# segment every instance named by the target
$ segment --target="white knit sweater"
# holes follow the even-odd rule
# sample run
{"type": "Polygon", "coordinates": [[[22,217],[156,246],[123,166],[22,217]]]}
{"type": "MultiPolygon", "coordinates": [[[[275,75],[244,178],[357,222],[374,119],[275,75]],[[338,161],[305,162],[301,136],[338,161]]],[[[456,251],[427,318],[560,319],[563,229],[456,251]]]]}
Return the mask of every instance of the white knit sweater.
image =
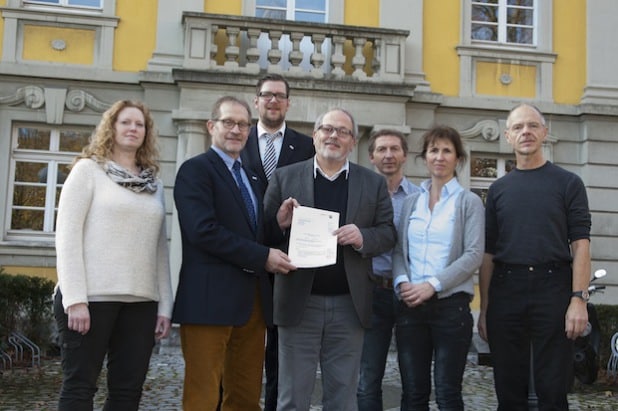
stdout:
{"type": "Polygon", "coordinates": [[[173,297],[171,285],[168,250],[165,223],[165,211],[163,187],[159,180],[156,193],[136,193],[113,182],[99,164],[89,159],[82,159],[76,163],[65,182],[60,196],[56,228],[56,239],[58,286],[62,293],[64,310],[73,304],[94,301],[130,301],[151,300],[158,301],[158,315],[171,318],[173,297]]]}

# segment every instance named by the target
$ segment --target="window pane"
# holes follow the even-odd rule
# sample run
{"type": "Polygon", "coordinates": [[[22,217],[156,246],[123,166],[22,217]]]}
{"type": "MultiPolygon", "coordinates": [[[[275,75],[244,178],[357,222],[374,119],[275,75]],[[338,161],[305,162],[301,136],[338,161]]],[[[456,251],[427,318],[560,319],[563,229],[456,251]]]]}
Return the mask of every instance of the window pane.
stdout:
{"type": "Polygon", "coordinates": [[[312,10],[325,12],[325,0],[297,0],[296,3],[296,9],[312,10]]]}
{"type": "Polygon", "coordinates": [[[58,170],[57,179],[56,183],[60,185],[63,184],[66,179],[67,178],[70,171],[69,164],[59,164],[58,166],[58,170]]]}
{"type": "Polygon", "coordinates": [[[295,14],[295,21],[314,22],[322,23],[325,22],[325,15],[321,13],[301,12],[297,11],[295,14]]]}
{"type": "Polygon", "coordinates": [[[472,156],[471,159],[471,177],[477,177],[496,178],[498,177],[497,168],[497,158],[492,158],[476,157],[472,156]]]}
{"type": "Polygon", "coordinates": [[[533,44],[533,28],[513,27],[507,27],[507,42],[511,43],[526,44],[533,44]]]}
{"type": "Polygon", "coordinates": [[[50,150],[50,130],[43,130],[32,128],[18,128],[17,146],[16,149],[50,150]]]}
{"type": "Polygon", "coordinates": [[[474,40],[497,41],[498,39],[497,26],[484,25],[478,24],[472,24],[471,32],[471,36],[474,40]]]}
{"type": "Polygon", "coordinates": [[[102,0],[68,0],[68,4],[72,6],[79,6],[86,7],[101,8],[102,2],[102,0]]]}
{"type": "Polygon", "coordinates": [[[265,18],[284,20],[285,20],[286,16],[286,11],[284,10],[261,9],[260,9],[256,9],[256,17],[265,18]]]}
{"type": "Polygon", "coordinates": [[[16,230],[30,230],[43,231],[44,211],[34,210],[13,210],[11,220],[11,229],[16,230]]]}
{"type": "Polygon", "coordinates": [[[14,189],[13,204],[14,206],[31,207],[39,207],[44,208],[45,204],[46,187],[42,186],[30,186],[16,185],[14,189]]]}
{"type": "Polygon", "coordinates": [[[257,0],[256,2],[256,6],[264,6],[275,7],[286,8],[287,4],[287,0],[257,0]]]}
{"type": "Polygon", "coordinates": [[[475,3],[492,4],[497,4],[498,2],[498,0],[476,0],[472,2],[475,3]]]}
{"type": "Polygon", "coordinates": [[[46,183],[47,179],[47,163],[35,162],[24,162],[20,161],[16,162],[15,175],[14,182],[46,183]]]}
{"type": "Polygon", "coordinates": [[[508,16],[508,24],[524,25],[532,26],[533,22],[533,10],[527,9],[509,8],[507,12],[508,16]]]}
{"type": "Polygon", "coordinates": [[[510,6],[513,5],[528,7],[533,7],[534,5],[534,0],[508,0],[507,4],[510,6]]]}
{"type": "Polygon", "coordinates": [[[492,22],[497,23],[498,19],[497,14],[498,8],[494,6],[488,6],[476,5],[472,7],[472,20],[480,22],[492,22]]]}
{"type": "Polygon", "coordinates": [[[60,4],[60,0],[36,0],[34,1],[26,1],[29,3],[39,3],[56,4],[60,4]]]}
{"type": "Polygon", "coordinates": [[[91,133],[89,132],[76,130],[64,130],[60,132],[59,151],[66,152],[73,152],[78,153],[82,151],[82,148],[88,144],[91,133]]]}

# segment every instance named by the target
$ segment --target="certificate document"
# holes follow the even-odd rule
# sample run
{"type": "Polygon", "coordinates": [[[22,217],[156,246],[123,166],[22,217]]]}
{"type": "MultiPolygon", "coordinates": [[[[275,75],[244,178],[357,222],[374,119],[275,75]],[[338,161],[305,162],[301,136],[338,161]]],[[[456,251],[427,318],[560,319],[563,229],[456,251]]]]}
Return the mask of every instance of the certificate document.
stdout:
{"type": "Polygon", "coordinates": [[[292,263],[299,268],[313,268],[331,265],[336,263],[337,251],[337,237],[332,233],[339,227],[339,213],[315,208],[301,206],[295,208],[293,212],[288,253],[292,263]]]}

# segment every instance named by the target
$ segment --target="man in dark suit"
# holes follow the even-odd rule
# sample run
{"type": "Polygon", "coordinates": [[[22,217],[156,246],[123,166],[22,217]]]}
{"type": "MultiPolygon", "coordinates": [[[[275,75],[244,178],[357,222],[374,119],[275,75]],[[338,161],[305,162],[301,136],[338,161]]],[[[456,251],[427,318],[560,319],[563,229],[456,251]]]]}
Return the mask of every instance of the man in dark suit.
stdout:
{"type": "Polygon", "coordinates": [[[316,269],[299,269],[288,274],[280,273],[275,275],[274,298],[274,320],[279,332],[279,383],[278,410],[309,410],[318,360],[321,365],[324,409],[344,410],[357,410],[356,394],[363,341],[364,329],[371,326],[372,303],[371,258],[391,249],[395,245],[396,234],[393,222],[393,209],[384,178],[373,171],[349,162],[347,157],[356,144],[358,129],[352,115],[344,109],[334,108],[321,115],[315,123],[313,138],[316,154],[314,158],[276,170],[271,178],[265,197],[265,212],[267,220],[275,216],[281,229],[288,230],[294,206],[301,205],[339,212],[339,227],[334,233],[337,237],[337,259],[336,264],[316,269]]]}
{"type": "Polygon", "coordinates": [[[250,109],[247,103],[232,97],[222,97],[215,104],[207,127],[212,139],[212,146],[207,152],[187,160],[178,171],[174,191],[174,198],[178,212],[182,241],[182,263],[172,322],[180,323],[181,342],[185,364],[183,410],[216,410],[219,398],[219,386],[223,386],[222,409],[260,410],[259,402],[261,389],[265,326],[272,323],[272,292],[267,272],[286,272],[295,267],[290,264],[287,255],[281,251],[264,245],[268,236],[263,220],[262,190],[256,175],[243,169],[239,160],[240,152],[246,143],[251,121],[250,109]]]}
{"type": "MultiPolygon", "coordinates": [[[[289,84],[285,78],[278,74],[267,74],[258,81],[254,103],[259,115],[258,125],[251,128],[246,146],[241,153],[243,164],[257,175],[265,190],[271,173],[277,168],[311,158],[315,153],[311,137],[300,133],[288,127],[285,121],[286,114],[290,105],[290,89],[289,84]]],[[[278,360],[277,331],[276,326],[267,328],[267,340],[265,352],[265,364],[264,411],[275,411],[277,406],[278,360]]]]}
{"type": "Polygon", "coordinates": [[[312,157],[315,153],[312,138],[287,127],[285,120],[290,104],[290,89],[289,84],[283,76],[276,74],[267,74],[258,81],[256,88],[256,96],[253,103],[258,111],[259,119],[257,125],[251,128],[246,146],[241,153],[241,156],[244,166],[254,171],[262,183],[265,191],[268,184],[269,174],[276,168],[302,161],[312,157]],[[274,165],[268,171],[268,140],[272,140],[274,151],[274,165]]]}

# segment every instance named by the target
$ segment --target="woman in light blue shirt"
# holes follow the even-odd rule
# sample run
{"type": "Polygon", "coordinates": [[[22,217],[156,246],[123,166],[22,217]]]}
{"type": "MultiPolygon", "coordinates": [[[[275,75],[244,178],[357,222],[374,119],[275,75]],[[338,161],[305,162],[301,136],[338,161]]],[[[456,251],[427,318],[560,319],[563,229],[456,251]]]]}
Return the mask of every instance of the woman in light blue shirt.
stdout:
{"type": "Polygon", "coordinates": [[[457,180],[456,169],[464,163],[467,156],[459,133],[451,127],[437,126],[425,133],[422,140],[422,151],[420,156],[425,162],[431,178],[421,183],[421,191],[407,197],[403,206],[398,231],[398,242],[393,252],[393,265],[394,287],[400,300],[396,329],[396,338],[403,389],[401,410],[428,410],[431,391],[431,366],[434,359],[434,381],[437,405],[442,410],[463,410],[462,380],[472,333],[473,321],[469,306],[474,292],[473,275],[481,263],[484,247],[484,209],[481,199],[475,194],[463,188],[457,180]]]}

